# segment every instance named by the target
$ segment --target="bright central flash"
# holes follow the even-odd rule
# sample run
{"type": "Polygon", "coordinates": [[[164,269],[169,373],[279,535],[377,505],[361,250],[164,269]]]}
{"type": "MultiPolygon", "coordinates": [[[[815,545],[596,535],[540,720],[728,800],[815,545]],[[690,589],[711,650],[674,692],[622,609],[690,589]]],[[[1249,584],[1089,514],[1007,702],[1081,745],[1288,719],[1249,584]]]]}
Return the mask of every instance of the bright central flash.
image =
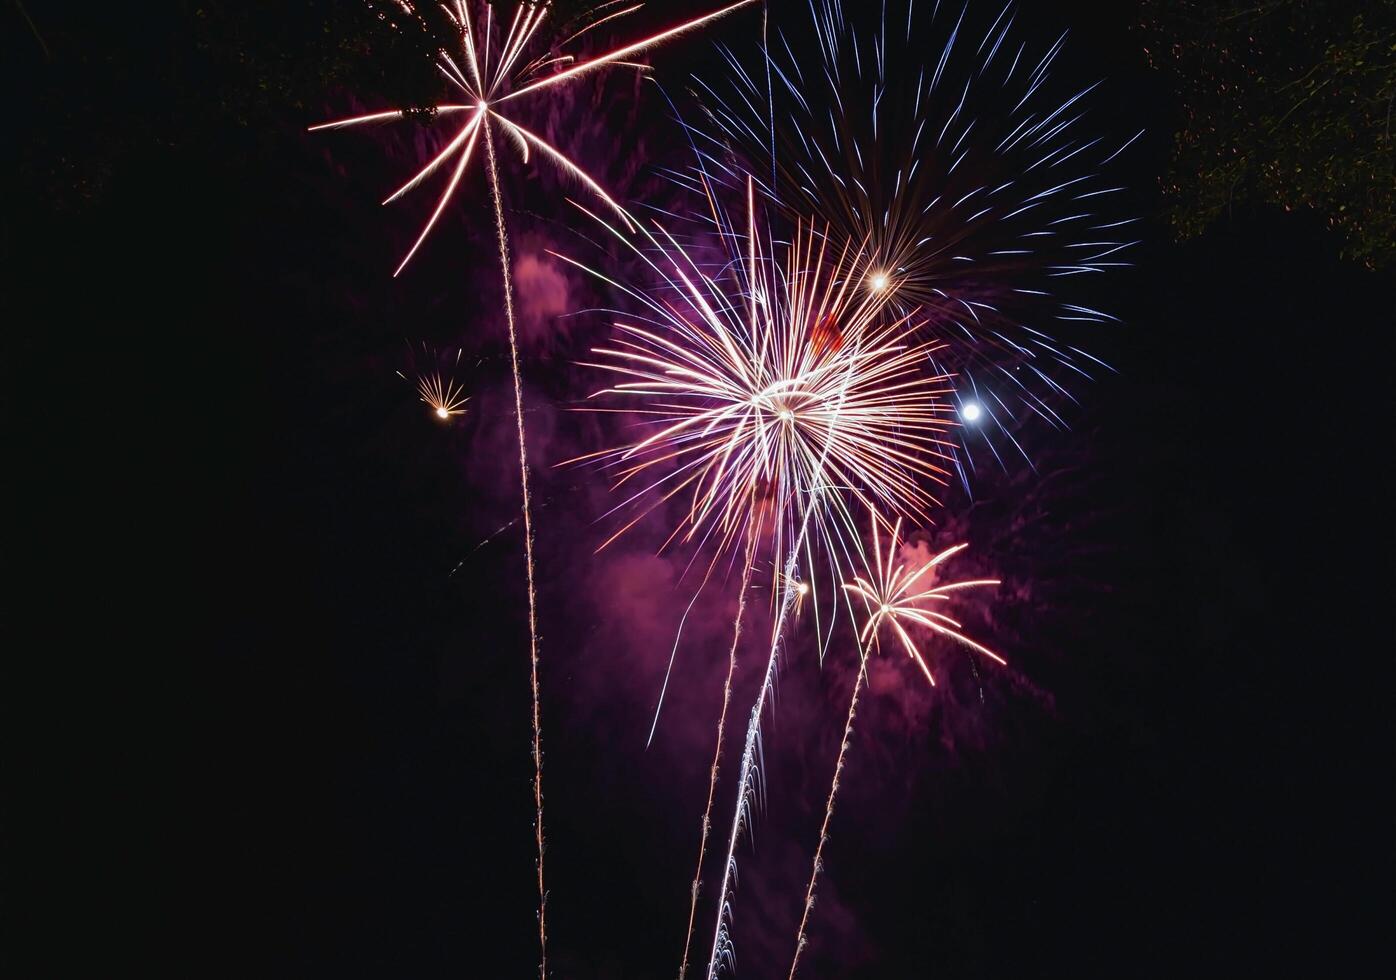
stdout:
{"type": "Polygon", "coordinates": [[[869,282],[870,288],[875,292],[884,292],[889,286],[889,281],[888,277],[885,273],[879,272],[871,276],[869,282]]]}
{"type": "Polygon", "coordinates": [[[436,407],[436,415],[443,420],[449,417],[449,411],[443,406],[436,407]]]}
{"type": "Polygon", "coordinates": [[[961,410],[961,414],[964,420],[968,422],[973,422],[979,419],[981,412],[981,408],[977,403],[969,402],[964,405],[961,410]]]}
{"type": "Polygon", "coordinates": [[[797,586],[797,590],[799,595],[803,596],[807,594],[809,589],[808,583],[800,582],[797,586]]]}

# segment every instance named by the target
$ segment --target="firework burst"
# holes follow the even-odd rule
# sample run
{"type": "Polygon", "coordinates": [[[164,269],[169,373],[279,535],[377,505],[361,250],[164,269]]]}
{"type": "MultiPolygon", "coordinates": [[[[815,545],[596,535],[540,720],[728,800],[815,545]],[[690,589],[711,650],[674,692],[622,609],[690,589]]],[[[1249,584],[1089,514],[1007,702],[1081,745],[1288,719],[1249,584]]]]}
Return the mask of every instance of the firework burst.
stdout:
{"type": "Polygon", "coordinates": [[[973,463],[972,434],[1002,463],[1001,447],[1027,457],[1012,431],[1029,416],[1063,428],[1062,400],[1074,401],[1070,384],[1109,366],[1079,347],[1084,327],[1116,323],[1116,318],[1068,295],[1077,278],[1123,266],[1131,220],[1115,214],[1122,187],[1108,179],[1108,166],[1139,134],[1120,145],[1085,131],[1091,93],[1099,84],[1063,88],[1053,71],[1067,35],[1036,51],[1013,37],[1016,12],[1012,3],[980,22],[966,5],[897,0],[850,10],[839,0],[810,0],[810,31],[817,43],[819,58],[799,57],[782,30],[753,59],[723,48],[724,72],[697,84],[709,114],[711,137],[697,140],[700,147],[724,146],[725,150],[702,153],[708,178],[736,182],[756,173],[766,195],[789,214],[813,214],[828,222],[834,236],[867,243],[867,289],[891,294],[894,311],[920,307],[935,335],[954,342],[939,358],[944,371],[955,374],[965,421],[984,421],[961,431],[962,457],[973,463]]]}
{"type": "MultiPolygon", "coordinates": [[[[420,248],[456,192],[482,134],[502,278],[514,395],[525,553],[532,706],[532,746],[541,980],[547,978],[546,892],[544,870],[541,716],[534,542],[516,320],[514,313],[509,247],[495,144],[495,127],[517,147],[526,162],[534,149],[605,202],[628,227],[633,223],[624,209],[579,165],[547,141],[512,118],[506,106],[521,97],[546,92],[564,82],[609,65],[644,67],[624,60],[755,1],[744,0],[595,57],[579,59],[540,42],[551,4],[542,2],[516,3],[506,32],[501,21],[496,29],[494,4],[459,1],[434,6],[444,12],[460,44],[457,51],[439,50],[437,67],[463,99],[431,107],[433,117],[465,115],[465,121],[440,152],[383,202],[391,204],[454,160],[451,175],[423,229],[393,274],[397,277],[420,248]]],[[[407,117],[408,110],[390,110],[318,124],[310,130],[337,129],[407,117]]],[[[560,43],[564,46],[600,24],[638,9],[638,5],[604,14],[560,43]]],[[[408,0],[395,0],[402,14],[427,27],[421,11],[408,0]]],[[[597,12],[617,5],[608,1],[597,12]]]]}
{"type": "Polygon", "coordinates": [[[661,279],[651,291],[615,284],[645,305],[645,316],[618,314],[611,346],[594,348],[591,366],[610,373],[617,381],[596,394],[630,403],[619,410],[641,417],[647,436],[583,458],[612,471],[617,489],[634,487],[616,510],[641,501],[640,513],[608,539],[609,543],[662,503],[676,497],[687,500],[684,515],[669,540],[716,541],[718,554],[748,533],[773,537],[771,563],[780,570],[791,549],[791,529],[801,500],[818,495],[820,527],[849,526],[846,497],[922,518],[938,503],[925,484],[943,484],[949,474],[946,433],[953,425],[949,377],[926,370],[939,345],[914,339],[920,323],[913,315],[887,316],[888,297],[860,289],[867,258],[846,243],[836,249],[822,232],[800,221],[784,251],[759,228],[750,192],[742,251],[725,261],[715,276],[662,229],[647,235],[648,250],[634,250],[661,279]]]}
{"type": "Polygon", "coordinates": [[[924,588],[925,581],[940,564],[964,549],[967,544],[958,544],[937,554],[919,568],[912,568],[896,554],[901,547],[900,518],[891,528],[886,554],[882,553],[880,525],[884,519],[874,517],[874,564],[842,588],[864,601],[869,614],[859,638],[864,645],[870,641],[877,647],[882,628],[887,627],[933,686],[935,681],[922,653],[908,631],[907,626],[919,626],[954,640],[1002,664],[1004,660],[992,651],[965,636],[958,622],[933,608],[959,590],[1001,584],[997,579],[968,580],[924,588]]]}
{"type": "Polygon", "coordinates": [[[806,933],[841,778],[845,764],[860,694],[866,679],[867,658],[871,649],[877,649],[880,632],[885,625],[893,632],[933,685],[934,681],[920,648],[913,640],[906,626],[925,627],[960,642],[1000,663],[1005,663],[998,655],[963,635],[959,622],[931,608],[961,589],[999,585],[998,579],[965,580],[929,587],[937,566],[965,548],[964,543],[945,550],[914,570],[897,556],[901,547],[900,520],[892,527],[885,556],[881,547],[880,516],[873,512],[873,564],[843,588],[861,600],[868,616],[858,638],[859,662],[809,878],[788,979],[793,980],[806,944],[806,933]]]}
{"type": "MultiPolygon", "coordinates": [[[[741,765],[737,809],[718,895],[720,938],[735,848],[751,793],[755,747],[786,615],[815,590],[809,574],[797,575],[797,559],[817,542],[835,565],[851,534],[850,501],[923,517],[937,502],[924,487],[946,479],[949,379],[926,369],[937,345],[915,341],[915,316],[888,313],[889,293],[864,289],[868,258],[848,241],[834,247],[822,230],[797,221],[790,241],[781,246],[758,221],[753,184],[748,184],[743,232],[727,227],[720,261],[707,266],[656,223],[656,232],[643,231],[644,249],[595,214],[658,277],[656,287],[626,286],[566,258],[639,301],[644,315],[618,313],[612,345],[595,349],[593,365],[617,379],[599,394],[631,403],[622,409],[639,417],[646,434],[630,443],[583,458],[612,470],[617,487],[633,487],[617,510],[640,501],[639,511],[607,543],[668,500],[684,499],[683,517],[668,539],[712,544],[713,564],[737,541],[746,540],[741,592],[715,749],[680,976],[686,972],[741,622],[758,543],[765,543],[776,577],[778,610],[766,670],[749,725],[741,765]]],[[[712,219],[724,225],[723,211],[712,201],[712,219]]]]}
{"type": "MultiPolygon", "coordinates": [[[[428,372],[423,370],[415,375],[415,385],[420,401],[429,407],[435,417],[443,421],[448,421],[454,417],[464,414],[464,407],[470,399],[464,394],[464,389],[449,373],[445,374],[438,368],[428,372]]],[[[455,366],[459,366],[462,350],[458,348],[455,359],[455,366]]],[[[398,376],[408,380],[399,370],[398,376]]]]}
{"type": "MultiPolygon", "coordinates": [[[[448,181],[426,223],[393,274],[399,275],[424,243],[455,194],[483,133],[488,145],[495,126],[517,149],[525,163],[535,151],[599,197],[627,224],[632,220],[621,205],[574,159],[514,118],[515,99],[550,95],[557,85],[607,66],[648,67],[625,60],[755,1],[744,0],[599,55],[584,58],[557,50],[577,40],[593,28],[639,9],[639,4],[605,13],[562,42],[545,29],[550,14],[549,3],[517,3],[512,17],[501,16],[496,23],[494,3],[458,0],[440,6],[458,40],[457,50],[440,49],[436,65],[458,98],[431,106],[428,113],[435,118],[463,119],[455,133],[432,159],[382,202],[386,205],[402,198],[442,168],[452,164],[448,181]]],[[[396,109],[333,120],[310,127],[310,131],[330,130],[410,118],[412,111],[396,109]]],[[[414,19],[430,32],[425,10],[404,0],[398,4],[402,15],[414,19]]],[[[597,14],[617,5],[613,2],[599,5],[597,14]]]]}
{"type": "Polygon", "coordinates": [[[464,414],[464,406],[469,399],[463,395],[463,390],[452,381],[448,380],[444,382],[440,375],[418,378],[418,388],[421,400],[433,409],[433,414],[442,420],[448,420],[454,416],[464,414]]]}

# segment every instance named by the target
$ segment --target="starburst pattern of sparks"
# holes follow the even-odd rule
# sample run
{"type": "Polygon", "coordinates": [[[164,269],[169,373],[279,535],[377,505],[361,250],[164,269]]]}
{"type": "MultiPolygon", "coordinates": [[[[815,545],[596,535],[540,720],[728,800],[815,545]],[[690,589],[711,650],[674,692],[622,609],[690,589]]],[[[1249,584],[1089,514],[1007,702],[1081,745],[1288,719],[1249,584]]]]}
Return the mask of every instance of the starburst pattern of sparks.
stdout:
{"type": "Polygon", "coordinates": [[[968,588],[999,585],[998,579],[969,580],[920,589],[928,574],[944,561],[966,548],[967,544],[958,544],[937,554],[917,569],[898,559],[897,553],[901,545],[901,520],[897,520],[890,534],[886,555],[881,548],[880,518],[873,522],[874,544],[874,563],[864,574],[855,577],[843,587],[868,605],[869,615],[860,634],[860,642],[878,644],[881,629],[886,626],[900,642],[909,656],[918,666],[932,685],[936,682],[922,653],[906,628],[910,625],[922,627],[949,638],[991,658],[1001,664],[1005,662],[1000,656],[960,632],[962,624],[931,607],[948,599],[951,593],[968,588]]]}
{"type": "MultiPolygon", "coordinates": [[[[440,5],[458,34],[459,53],[439,49],[437,65],[444,77],[465,96],[465,103],[441,103],[431,109],[434,116],[466,114],[466,122],[438,154],[383,202],[388,204],[409,192],[454,158],[451,176],[423,229],[393,274],[399,275],[424,242],[454,196],[482,132],[503,285],[515,408],[524,538],[532,705],[532,746],[540,959],[539,980],[547,979],[547,947],[542,778],[541,710],[534,542],[522,390],[508,240],[494,136],[495,125],[512,140],[526,163],[532,147],[603,200],[627,227],[633,226],[628,213],[583,169],[553,145],[502,112],[500,107],[519,97],[548,90],[561,83],[609,65],[644,67],[624,60],[756,1],[742,0],[601,55],[578,60],[574,55],[558,53],[553,45],[534,55],[550,7],[548,3],[516,3],[508,31],[496,34],[493,4],[456,0],[452,6],[440,5]],[[491,39],[501,37],[497,51],[491,39]]],[[[335,129],[407,117],[408,110],[388,110],[311,126],[311,131],[335,129]]],[[[606,14],[561,43],[570,43],[595,26],[638,9],[638,5],[606,14]]],[[[409,0],[396,0],[404,15],[421,20],[421,14],[409,0]]],[[[610,1],[597,10],[616,6],[610,1]]]]}
{"type": "MultiPolygon", "coordinates": [[[[720,889],[718,934],[707,972],[711,976],[723,945],[723,920],[735,846],[751,794],[755,748],[785,618],[813,587],[795,574],[796,559],[815,539],[830,556],[845,550],[852,529],[851,500],[923,518],[936,503],[924,484],[943,482],[950,415],[949,379],[925,370],[936,345],[914,341],[915,317],[888,314],[888,293],[863,289],[867,256],[847,242],[836,248],[816,229],[799,221],[783,255],[758,220],[753,186],[748,184],[744,233],[721,236],[729,250],[716,275],[656,223],[656,232],[642,230],[644,249],[631,243],[623,230],[593,216],[633,250],[660,283],[648,289],[621,284],[562,255],[639,302],[644,315],[617,314],[613,345],[596,349],[593,365],[620,379],[601,393],[633,403],[626,408],[646,420],[647,435],[626,445],[585,457],[614,471],[617,487],[637,484],[617,509],[645,501],[612,540],[662,503],[686,494],[686,514],[669,539],[713,543],[714,560],[745,535],[742,588],[701,834],[681,975],[686,971],[738,637],[756,541],[769,539],[771,564],[779,570],[779,611],[760,693],[749,724],[740,773],[738,802],[720,889]]],[[[714,203],[713,220],[726,221],[714,203]]]]}
{"type": "Polygon", "coordinates": [[[708,110],[711,134],[696,134],[708,179],[737,183],[754,174],[768,197],[791,214],[815,214],[849,240],[867,242],[870,290],[894,294],[894,307],[922,309],[936,335],[954,341],[941,358],[942,369],[957,376],[958,397],[980,406],[990,425],[962,431],[960,458],[973,467],[972,435],[1005,467],[1004,449],[1028,459],[1013,431],[1029,417],[1063,429],[1062,401],[1075,401],[1071,383],[1110,366],[1081,347],[1085,327],[1117,323],[1115,317],[1066,294],[1076,278],[1130,264],[1125,259],[1133,219],[1116,213],[1123,188],[1109,179],[1109,166],[1141,133],[1117,144],[1083,130],[1094,85],[1064,88],[1052,74],[1067,34],[1038,51],[1013,37],[1016,4],[1008,2],[985,28],[964,4],[903,0],[854,6],[838,0],[809,0],[810,27],[819,47],[817,59],[795,48],[782,30],[753,57],[723,47],[722,72],[695,82],[708,110]]]}
{"type": "MultiPolygon", "coordinates": [[[[482,133],[488,137],[491,125],[498,127],[516,147],[526,163],[535,150],[606,203],[626,224],[631,220],[623,207],[574,159],[511,116],[512,101],[528,95],[545,95],[562,83],[610,65],[646,68],[626,60],[755,1],[743,0],[599,55],[584,58],[559,52],[542,40],[553,41],[543,29],[549,15],[548,3],[517,3],[507,29],[496,24],[493,4],[460,0],[442,7],[459,37],[459,51],[439,50],[437,67],[461,98],[430,107],[433,117],[466,117],[455,134],[433,158],[382,203],[396,202],[454,159],[450,177],[426,223],[393,274],[400,274],[432,231],[457,190],[482,133]]],[[[316,124],[309,131],[330,130],[408,118],[411,112],[399,109],[375,112],[316,124]]],[[[638,9],[635,5],[600,17],[562,43],[571,43],[594,27],[638,9]]],[[[422,15],[412,3],[401,2],[404,15],[420,19],[422,15]]]]}
{"type": "MultiPolygon", "coordinates": [[[[919,323],[913,315],[887,316],[887,298],[858,288],[866,258],[846,243],[836,251],[824,234],[800,222],[781,262],[761,232],[750,195],[744,246],[714,279],[690,252],[662,230],[644,233],[648,251],[635,251],[660,278],[662,286],[650,291],[624,286],[563,255],[563,259],[611,283],[643,304],[644,315],[617,314],[612,345],[594,349],[592,366],[616,376],[618,382],[596,394],[632,403],[621,409],[645,417],[648,436],[583,458],[598,462],[615,474],[615,489],[637,484],[615,510],[648,500],[608,543],[665,501],[685,494],[688,510],[669,540],[716,540],[719,554],[745,533],[774,534],[771,561],[781,568],[791,548],[790,524],[801,500],[833,487],[858,500],[924,519],[937,502],[925,483],[943,484],[949,475],[946,432],[953,426],[950,378],[924,370],[939,345],[914,339],[919,323]]],[[[845,494],[825,494],[831,510],[821,509],[820,527],[832,527],[823,517],[848,525],[845,494]]]]}
{"type": "MultiPolygon", "coordinates": [[[[469,398],[465,394],[465,389],[453,377],[438,368],[430,371],[419,371],[415,377],[415,385],[420,401],[429,407],[435,417],[443,421],[448,421],[452,418],[463,414],[469,398]]],[[[462,350],[458,348],[454,364],[459,365],[462,350]]],[[[408,380],[399,370],[398,376],[408,380]]]]}
{"type": "Polygon", "coordinates": [[[933,686],[935,682],[919,645],[914,640],[907,627],[922,627],[951,638],[1003,664],[1003,658],[964,635],[960,623],[930,607],[948,600],[952,594],[964,589],[1000,585],[1000,579],[966,580],[931,586],[935,568],[967,547],[961,543],[939,553],[915,570],[897,555],[901,547],[900,519],[892,527],[885,555],[881,546],[880,515],[872,514],[873,540],[871,566],[843,587],[861,600],[868,616],[858,637],[859,662],[809,877],[788,978],[793,980],[807,942],[806,934],[822,860],[853,729],[860,694],[866,679],[868,652],[878,649],[880,633],[884,627],[890,629],[933,686]]]}
{"type": "MultiPolygon", "coordinates": [[[[1030,416],[1064,428],[1061,400],[1075,400],[1066,380],[1109,365],[1054,333],[1116,320],[1064,293],[1079,277],[1125,265],[1130,221],[1110,212],[1123,187],[1110,185],[1107,168],[1140,134],[1119,144],[1081,133],[1092,86],[1062,90],[1052,72],[1066,34],[1036,53],[1011,37],[1017,13],[1010,1],[985,29],[961,4],[890,0],[847,11],[842,0],[807,0],[818,58],[800,57],[783,31],[762,27],[757,60],[723,47],[721,77],[695,80],[709,126],[687,127],[697,163],[670,175],[702,198],[705,238],[676,238],[660,220],[641,221],[570,155],[527,126],[518,112],[567,82],[608,66],[648,67],[628,59],[757,0],[742,0],[597,56],[566,53],[588,31],[640,9],[621,0],[600,3],[587,24],[566,39],[552,30],[550,2],[521,0],[505,16],[485,0],[440,3],[452,35],[435,60],[454,97],[429,108],[430,117],[458,123],[430,160],[382,202],[392,204],[442,171],[449,174],[423,227],[392,274],[401,275],[456,197],[473,156],[483,155],[501,273],[512,371],[528,598],[540,980],[548,978],[538,628],[532,517],[509,240],[500,176],[502,146],[545,159],[604,206],[575,205],[629,249],[646,281],[625,281],[553,252],[633,301],[630,311],[614,310],[613,337],[585,364],[610,378],[586,410],[622,413],[638,421],[639,437],[575,460],[604,470],[622,497],[606,517],[630,511],[602,548],[663,507],[679,514],[660,550],[681,546],[707,558],[699,594],[723,559],[741,560],[740,581],[679,977],[687,974],[747,598],[759,568],[771,572],[772,620],[767,660],[746,730],[705,978],[733,964],[732,903],[738,842],[752,819],[762,722],[789,624],[810,604],[823,658],[836,616],[847,614],[857,640],[858,666],[804,900],[789,977],[796,976],[870,654],[890,637],[935,685],[922,634],[945,638],[1002,664],[1002,657],[970,637],[947,610],[958,591],[999,585],[997,578],[936,583],[937,569],[967,546],[960,543],[916,564],[902,554],[902,522],[930,523],[941,489],[956,473],[968,489],[974,437],[1003,465],[1008,444],[1032,463],[1013,433],[1030,416]],[[864,508],[871,516],[872,542],[866,546],[853,515],[864,508]],[[745,209],[735,222],[720,202],[740,193],[745,209]]],[[[440,370],[415,377],[420,399],[444,422],[464,412],[464,389],[440,370]]],[[[416,111],[393,109],[321,123],[313,131],[406,119],[416,111]]],[[[658,722],[679,642],[677,637],[654,715],[658,722]]],[[[427,23],[412,1],[394,0],[403,15],[427,23]]]]}

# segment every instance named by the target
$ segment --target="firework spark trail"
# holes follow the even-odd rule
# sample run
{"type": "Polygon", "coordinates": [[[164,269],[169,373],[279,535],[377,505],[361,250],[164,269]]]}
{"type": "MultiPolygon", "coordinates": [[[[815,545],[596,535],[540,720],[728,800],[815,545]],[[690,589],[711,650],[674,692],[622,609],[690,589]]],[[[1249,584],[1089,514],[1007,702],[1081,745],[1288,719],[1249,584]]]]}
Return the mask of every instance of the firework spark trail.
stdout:
{"type": "Polygon", "coordinates": [[[1066,429],[1062,400],[1074,401],[1071,383],[1113,368],[1076,344],[1053,339],[1054,329],[1080,333],[1119,320],[1065,295],[1083,275],[1130,265],[1121,254],[1137,243],[1125,231],[1135,220],[1113,213],[1122,188],[1109,179],[1109,166],[1141,133],[1118,144],[1087,131],[1096,83],[1067,89],[1054,66],[1067,36],[1058,37],[1039,60],[1028,42],[1015,42],[1015,2],[996,4],[980,24],[971,5],[896,0],[859,4],[833,0],[809,0],[808,11],[818,51],[796,51],[782,30],[749,59],[724,46],[721,74],[695,79],[708,111],[709,133],[701,133],[705,168],[733,184],[764,170],[762,193],[788,214],[818,214],[838,236],[867,241],[874,274],[892,275],[897,307],[919,306],[937,334],[958,341],[942,359],[946,372],[959,374],[966,394],[960,462],[973,468],[971,445],[982,445],[1005,467],[999,446],[1032,462],[1012,431],[1029,418],[1066,429]]]}
{"type": "Polygon", "coordinates": [[[821,868],[823,847],[827,840],[837,793],[846,755],[851,739],[853,725],[860,693],[866,677],[868,645],[865,641],[859,645],[859,666],[847,714],[817,846],[813,857],[811,874],[807,887],[800,924],[797,933],[796,947],[792,961],[788,980],[794,980],[800,955],[803,951],[807,942],[805,933],[813,903],[817,877],[821,868]]]}
{"type": "Polygon", "coordinates": [[[521,513],[524,529],[530,648],[530,675],[532,702],[532,752],[535,768],[533,787],[535,802],[535,833],[537,853],[538,915],[540,950],[540,980],[546,980],[546,894],[544,876],[544,844],[540,694],[538,672],[539,664],[533,532],[522,396],[522,386],[512,292],[509,249],[492,135],[487,121],[484,126],[488,169],[503,282],[515,405],[521,491],[521,513]]]}
{"type": "MultiPolygon", "coordinates": [[[[627,229],[635,227],[628,213],[584,170],[553,145],[500,112],[500,105],[527,93],[543,90],[609,64],[646,68],[620,59],[648,50],[680,34],[755,2],[743,0],[583,62],[551,49],[520,68],[524,54],[550,12],[544,3],[517,4],[507,34],[500,32],[499,51],[491,64],[494,5],[475,6],[466,0],[455,0],[454,4],[429,7],[431,19],[444,14],[459,44],[465,71],[444,48],[437,51],[437,66],[450,84],[467,97],[466,102],[436,105],[435,116],[468,115],[464,124],[442,150],[383,203],[388,204],[404,196],[456,156],[448,182],[422,230],[394,272],[397,277],[420,248],[456,193],[482,131],[485,137],[489,191],[492,199],[503,282],[516,415],[528,593],[536,845],[539,900],[540,980],[547,978],[540,692],[534,545],[517,332],[514,312],[508,240],[492,126],[496,122],[528,162],[531,146],[566,174],[579,181],[617,213],[627,229]],[[570,67],[542,76],[546,67],[572,62],[570,67]]],[[[338,129],[410,116],[405,110],[388,110],[311,126],[310,131],[338,129]]],[[[429,18],[409,0],[397,0],[402,14],[430,32],[429,18]]],[[[640,8],[638,4],[598,19],[562,43],[569,43],[596,25],[640,8]]],[[[441,418],[449,418],[456,407],[437,397],[432,404],[441,418]]],[[[396,31],[401,25],[389,17],[387,25],[396,31]]],[[[423,390],[423,398],[439,393],[423,390]]]]}
{"type": "Polygon", "coordinates": [[[804,515],[794,547],[789,551],[784,572],[784,586],[778,614],[772,630],[770,649],[761,687],[753,707],[745,741],[739,779],[739,788],[718,898],[717,918],[712,948],[706,974],[707,980],[717,980],[722,960],[730,957],[730,936],[725,928],[728,896],[735,864],[735,851],[744,822],[743,815],[749,813],[753,786],[754,760],[765,703],[772,686],[786,619],[798,593],[795,574],[797,560],[810,524],[810,519],[817,505],[817,491],[812,491],[804,515]]]}
{"type": "Polygon", "coordinates": [[[960,624],[946,616],[921,607],[924,602],[947,599],[948,594],[962,589],[999,584],[998,579],[982,579],[954,582],[913,592],[914,588],[927,573],[967,546],[960,544],[940,552],[915,571],[909,571],[905,563],[896,561],[900,542],[900,520],[894,525],[885,557],[882,550],[879,526],[883,519],[871,512],[874,562],[865,576],[857,576],[843,588],[863,600],[870,615],[859,637],[860,661],[829,792],[819,838],[814,855],[788,980],[794,980],[800,956],[807,945],[806,932],[818,877],[822,867],[822,854],[828,835],[861,689],[866,678],[868,651],[877,645],[880,625],[889,624],[910,655],[918,663],[931,685],[935,683],[921,653],[902,624],[901,620],[928,628],[988,656],[1000,664],[1005,663],[1001,657],[960,633],[960,624]]]}
{"type": "Polygon", "coordinates": [[[591,214],[661,279],[656,287],[630,287],[563,255],[557,256],[642,303],[645,317],[615,311],[617,336],[611,347],[593,348],[597,367],[621,378],[599,394],[645,397],[650,433],[632,443],[579,457],[618,470],[617,488],[644,473],[647,481],[610,513],[646,497],[657,498],[602,544],[603,548],[664,502],[687,490],[693,499],[667,542],[716,539],[716,561],[743,533],[754,534],[769,526],[776,583],[771,646],[745,740],[734,819],[718,897],[718,921],[707,973],[711,976],[726,951],[726,910],[734,868],[733,853],[751,802],[761,721],[772,688],[780,645],[796,597],[810,587],[794,572],[802,557],[814,563],[808,542],[843,549],[852,525],[845,496],[895,513],[922,516],[936,503],[921,482],[942,482],[942,452],[948,378],[924,371],[932,347],[909,340],[917,325],[910,317],[885,317],[886,293],[864,289],[865,257],[855,243],[830,247],[826,236],[800,222],[784,248],[785,262],[775,259],[776,241],[756,220],[753,183],[747,183],[745,239],[733,233],[713,204],[726,258],[711,275],[656,221],[657,235],[640,228],[648,247],[642,250],[624,231],[591,214]]]}
{"type": "Polygon", "coordinates": [[[753,785],[753,763],[766,699],[771,689],[786,618],[798,595],[796,564],[821,492],[819,484],[824,464],[835,441],[836,420],[852,377],[852,366],[850,362],[820,458],[814,473],[798,535],[788,554],[784,570],[782,596],[777,617],[773,627],[770,649],[761,687],[753,707],[745,741],[740,771],[739,788],[719,892],[714,939],[706,974],[707,980],[716,980],[722,957],[730,956],[730,938],[725,931],[726,911],[732,873],[735,869],[735,851],[743,823],[743,814],[748,813],[753,785]]]}
{"type": "Polygon", "coordinates": [[[678,976],[683,980],[687,971],[702,871],[711,827],[711,816],[718,779],[726,719],[730,702],[738,647],[755,556],[755,549],[758,537],[757,528],[751,527],[748,531],[748,541],[744,561],[737,608],[734,620],[727,673],[724,682],[722,704],[717,724],[714,754],[710,772],[710,780],[706,805],[701,824],[700,847],[691,889],[691,900],[683,956],[678,976]]]}

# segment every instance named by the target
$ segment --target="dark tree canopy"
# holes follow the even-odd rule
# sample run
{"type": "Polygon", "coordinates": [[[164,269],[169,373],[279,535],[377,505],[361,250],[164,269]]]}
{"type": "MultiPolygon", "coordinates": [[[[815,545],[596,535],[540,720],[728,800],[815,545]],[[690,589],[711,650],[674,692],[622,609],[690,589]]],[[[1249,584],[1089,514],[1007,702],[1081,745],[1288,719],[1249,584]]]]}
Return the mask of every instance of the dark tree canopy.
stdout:
{"type": "Polygon", "coordinates": [[[1171,75],[1184,113],[1164,187],[1171,199],[1169,218],[1179,237],[1193,237],[1236,206],[1275,205],[1287,210],[1306,208],[1319,212],[1344,239],[1343,254],[1370,267],[1390,266],[1396,256],[1396,180],[1392,151],[1392,111],[1396,90],[1396,0],[1377,0],[1355,4],[1347,0],[1144,0],[1141,26],[1151,64],[1171,75]]]}

